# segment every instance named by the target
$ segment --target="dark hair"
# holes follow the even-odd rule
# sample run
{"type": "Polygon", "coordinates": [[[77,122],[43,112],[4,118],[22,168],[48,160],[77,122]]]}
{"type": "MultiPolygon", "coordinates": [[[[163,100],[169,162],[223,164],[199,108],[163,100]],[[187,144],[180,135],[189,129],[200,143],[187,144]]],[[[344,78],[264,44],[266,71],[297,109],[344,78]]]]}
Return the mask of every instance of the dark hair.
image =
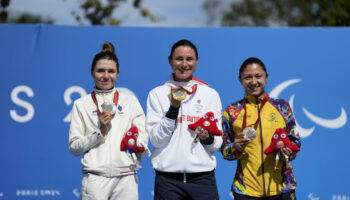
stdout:
{"type": "Polygon", "coordinates": [[[115,61],[117,67],[117,71],[119,74],[119,64],[118,59],[115,53],[115,49],[112,43],[108,42],[107,42],[102,45],[102,51],[95,55],[91,66],[91,70],[92,72],[95,68],[98,61],[102,59],[112,60],[115,61]]]}
{"type": "Polygon", "coordinates": [[[268,75],[268,74],[264,63],[259,59],[254,57],[251,57],[247,59],[241,64],[241,66],[239,70],[239,78],[241,74],[244,71],[248,65],[253,64],[259,64],[265,72],[267,77],[268,75]]]}
{"type": "Polygon", "coordinates": [[[178,41],[174,44],[173,45],[171,49],[171,52],[169,56],[169,58],[170,60],[173,56],[173,52],[174,54],[175,49],[181,46],[187,46],[191,48],[195,51],[196,58],[198,61],[198,54],[196,46],[190,41],[186,39],[183,39],[178,41]]]}

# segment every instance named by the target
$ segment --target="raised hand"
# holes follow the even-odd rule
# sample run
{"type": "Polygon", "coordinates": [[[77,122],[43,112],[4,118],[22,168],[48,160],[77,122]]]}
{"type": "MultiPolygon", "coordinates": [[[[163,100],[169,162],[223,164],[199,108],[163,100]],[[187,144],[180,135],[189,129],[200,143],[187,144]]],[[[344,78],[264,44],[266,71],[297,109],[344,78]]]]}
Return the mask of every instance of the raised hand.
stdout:
{"type": "Polygon", "coordinates": [[[100,126],[100,130],[102,135],[105,136],[108,134],[109,126],[111,121],[113,117],[111,113],[105,110],[99,115],[100,126]]]}

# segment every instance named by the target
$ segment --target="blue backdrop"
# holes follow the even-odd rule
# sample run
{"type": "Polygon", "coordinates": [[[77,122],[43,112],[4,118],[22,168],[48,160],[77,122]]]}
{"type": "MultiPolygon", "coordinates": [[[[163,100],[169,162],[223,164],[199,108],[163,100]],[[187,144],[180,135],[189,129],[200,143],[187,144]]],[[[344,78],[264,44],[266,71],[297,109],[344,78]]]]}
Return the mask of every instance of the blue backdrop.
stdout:
{"type": "MultiPolygon", "coordinates": [[[[105,41],[111,41],[116,47],[116,51],[120,61],[120,75],[117,81],[117,87],[127,88],[136,94],[145,111],[148,92],[153,88],[165,82],[172,71],[167,60],[172,44],[180,39],[187,38],[197,45],[199,53],[199,62],[195,73],[196,77],[207,82],[219,92],[224,107],[243,97],[244,92],[238,80],[238,69],[243,60],[250,56],[258,57],[265,62],[269,75],[267,90],[272,96],[278,96],[289,101],[293,107],[302,139],[302,149],[293,163],[296,178],[298,183],[297,199],[315,199],[350,200],[349,183],[350,176],[346,169],[349,165],[349,125],[347,118],[350,112],[349,76],[350,72],[349,52],[350,44],[350,28],[148,28],[60,26],[42,25],[2,25],[0,27],[0,63],[2,71],[0,75],[1,104],[0,163],[0,199],[78,199],[82,176],[81,172],[80,157],[75,157],[68,151],[68,136],[70,113],[73,101],[83,95],[90,93],[93,87],[93,80],[90,75],[90,67],[93,56],[98,52],[105,41]]],[[[221,199],[231,199],[230,188],[237,163],[223,160],[221,154],[217,153],[218,165],[216,172],[217,182],[221,199]]],[[[150,163],[150,158],[146,158],[142,163],[143,168],[139,173],[140,182],[139,187],[141,200],[153,199],[152,193],[154,180],[154,172],[150,163]]]]}

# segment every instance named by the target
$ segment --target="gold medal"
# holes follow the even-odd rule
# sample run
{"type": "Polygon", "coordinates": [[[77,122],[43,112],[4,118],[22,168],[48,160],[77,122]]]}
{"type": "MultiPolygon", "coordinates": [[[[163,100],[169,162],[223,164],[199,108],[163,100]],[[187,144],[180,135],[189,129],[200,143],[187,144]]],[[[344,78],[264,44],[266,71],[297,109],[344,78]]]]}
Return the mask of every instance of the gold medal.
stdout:
{"type": "Polygon", "coordinates": [[[185,90],[182,88],[178,88],[172,91],[172,95],[175,100],[180,101],[184,100],[187,96],[187,94],[186,90],[185,90]]]}

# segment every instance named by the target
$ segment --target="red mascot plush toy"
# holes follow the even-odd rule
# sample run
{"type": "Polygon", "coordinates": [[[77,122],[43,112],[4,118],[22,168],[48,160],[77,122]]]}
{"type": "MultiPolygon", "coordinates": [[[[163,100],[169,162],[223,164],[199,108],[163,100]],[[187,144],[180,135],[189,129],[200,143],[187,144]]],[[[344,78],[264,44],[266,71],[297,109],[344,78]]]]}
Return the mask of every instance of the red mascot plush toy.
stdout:
{"type": "MultiPolygon", "coordinates": [[[[286,133],[283,128],[277,128],[273,136],[270,144],[269,147],[266,148],[264,152],[265,154],[269,154],[276,153],[276,156],[274,169],[277,170],[279,169],[277,165],[279,160],[280,150],[283,148],[288,148],[292,150],[293,152],[297,152],[300,151],[300,148],[296,145],[291,142],[288,137],[286,133]]],[[[285,155],[286,165],[286,169],[292,169],[292,167],[289,163],[289,159],[287,155],[285,155]]]]}
{"type": "MultiPolygon", "coordinates": [[[[215,118],[213,112],[207,112],[205,115],[196,122],[188,125],[189,128],[197,133],[201,133],[204,130],[206,130],[211,134],[215,136],[221,136],[222,134],[222,132],[218,129],[215,118]]],[[[194,142],[197,142],[198,134],[194,140],[194,142]]]]}
{"type": "Polygon", "coordinates": [[[122,140],[120,148],[121,151],[127,150],[131,153],[136,152],[144,152],[145,150],[145,148],[143,147],[137,147],[137,139],[139,134],[138,131],[137,127],[133,126],[126,132],[122,140]]]}

